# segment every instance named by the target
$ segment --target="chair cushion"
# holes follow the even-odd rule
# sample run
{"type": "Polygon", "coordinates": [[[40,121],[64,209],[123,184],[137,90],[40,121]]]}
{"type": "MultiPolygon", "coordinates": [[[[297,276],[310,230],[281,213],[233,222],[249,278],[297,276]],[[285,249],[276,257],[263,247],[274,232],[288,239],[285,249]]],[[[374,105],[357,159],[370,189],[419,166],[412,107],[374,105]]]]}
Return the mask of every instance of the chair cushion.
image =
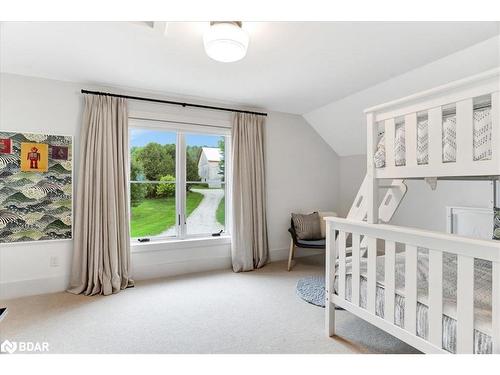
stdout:
{"type": "Polygon", "coordinates": [[[299,246],[308,246],[321,247],[325,247],[326,245],[326,241],[325,239],[309,240],[304,240],[299,239],[298,238],[297,243],[299,246]]]}
{"type": "Polygon", "coordinates": [[[312,240],[316,239],[321,238],[321,229],[319,213],[315,212],[311,214],[300,214],[292,213],[293,225],[298,239],[305,240],[312,240]]]}

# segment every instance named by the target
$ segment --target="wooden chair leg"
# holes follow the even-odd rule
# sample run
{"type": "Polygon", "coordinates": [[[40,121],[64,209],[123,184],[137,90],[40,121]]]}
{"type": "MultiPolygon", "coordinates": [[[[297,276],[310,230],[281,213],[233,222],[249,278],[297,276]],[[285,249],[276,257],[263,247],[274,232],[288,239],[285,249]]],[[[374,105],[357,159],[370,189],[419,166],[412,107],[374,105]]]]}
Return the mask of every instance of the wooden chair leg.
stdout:
{"type": "Polygon", "coordinates": [[[291,240],[289,253],[288,266],[288,271],[290,271],[291,270],[292,262],[294,255],[295,247],[293,241],[294,240],[291,240]]]}

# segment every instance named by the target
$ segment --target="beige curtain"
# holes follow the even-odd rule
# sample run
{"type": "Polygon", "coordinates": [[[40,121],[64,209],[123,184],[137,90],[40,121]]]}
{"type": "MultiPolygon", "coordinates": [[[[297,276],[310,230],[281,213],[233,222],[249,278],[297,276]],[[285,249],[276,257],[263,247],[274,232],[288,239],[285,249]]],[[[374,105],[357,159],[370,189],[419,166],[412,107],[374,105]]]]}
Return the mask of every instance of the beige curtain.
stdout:
{"type": "Polygon", "coordinates": [[[268,259],[268,244],[266,212],[265,168],[264,141],[264,127],[265,117],[251,114],[236,113],[234,120],[232,134],[232,192],[233,196],[232,237],[232,263],[234,272],[248,271],[265,266],[268,259]]]}
{"type": "Polygon", "coordinates": [[[92,295],[99,294],[110,295],[132,285],[133,281],[129,278],[130,266],[130,248],[128,190],[128,117],[127,103],[125,99],[103,96],[86,95],[80,143],[80,157],[74,231],[74,250],[70,293],[92,295]]]}

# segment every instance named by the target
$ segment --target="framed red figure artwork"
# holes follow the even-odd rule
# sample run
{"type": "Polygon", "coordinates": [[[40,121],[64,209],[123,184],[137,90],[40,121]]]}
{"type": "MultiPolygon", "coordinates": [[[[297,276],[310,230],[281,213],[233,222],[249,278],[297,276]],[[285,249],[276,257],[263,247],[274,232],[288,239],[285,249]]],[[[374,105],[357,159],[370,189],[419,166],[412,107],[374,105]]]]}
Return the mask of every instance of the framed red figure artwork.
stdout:
{"type": "Polygon", "coordinates": [[[21,172],[46,172],[48,169],[48,145],[39,143],[21,143],[21,172]]]}
{"type": "Polygon", "coordinates": [[[12,152],[12,143],[11,139],[7,138],[0,138],[0,154],[11,154],[12,152]]]}

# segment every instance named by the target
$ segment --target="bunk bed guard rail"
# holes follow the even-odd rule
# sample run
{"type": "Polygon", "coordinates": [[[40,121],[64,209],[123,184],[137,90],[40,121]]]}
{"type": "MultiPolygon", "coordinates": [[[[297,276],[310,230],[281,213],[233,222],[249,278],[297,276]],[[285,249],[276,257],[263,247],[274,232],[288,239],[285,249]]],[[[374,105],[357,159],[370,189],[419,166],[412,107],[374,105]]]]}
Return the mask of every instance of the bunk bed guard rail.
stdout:
{"type": "Polygon", "coordinates": [[[404,179],[409,178],[500,175],[500,67],[486,72],[364,110],[367,117],[367,152],[368,172],[376,178],[404,179]]]}
{"type": "Polygon", "coordinates": [[[491,294],[491,327],[492,353],[500,354],[500,242],[468,238],[449,234],[382,224],[372,224],[360,221],[330,217],[327,220],[326,261],[326,328],[328,336],[333,336],[335,332],[335,304],[382,329],[424,352],[431,353],[446,353],[442,345],[443,313],[443,254],[448,253],[457,257],[456,297],[456,353],[474,353],[474,263],[476,258],[491,262],[492,267],[491,294]],[[422,248],[428,250],[428,294],[427,298],[428,314],[428,337],[425,339],[416,335],[417,303],[417,252],[422,248]],[[396,281],[395,259],[404,251],[404,294],[405,298],[404,327],[397,326],[394,321],[396,281]],[[377,259],[382,252],[384,268],[384,312],[383,317],[376,315],[377,271],[377,259]],[[360,261],[366,262],[366,304],[362,308],[360,302],[360,261]],[[346,270],[349,257],[352,277],[350,301],[346,295],[346,270]],[[346,241],[348,236],[352,236],[352,249],[349,255],[346,249],[346,241]],[[361,249],[360,245],[362,237],[366,237],[367,249],[361,249]]]}

